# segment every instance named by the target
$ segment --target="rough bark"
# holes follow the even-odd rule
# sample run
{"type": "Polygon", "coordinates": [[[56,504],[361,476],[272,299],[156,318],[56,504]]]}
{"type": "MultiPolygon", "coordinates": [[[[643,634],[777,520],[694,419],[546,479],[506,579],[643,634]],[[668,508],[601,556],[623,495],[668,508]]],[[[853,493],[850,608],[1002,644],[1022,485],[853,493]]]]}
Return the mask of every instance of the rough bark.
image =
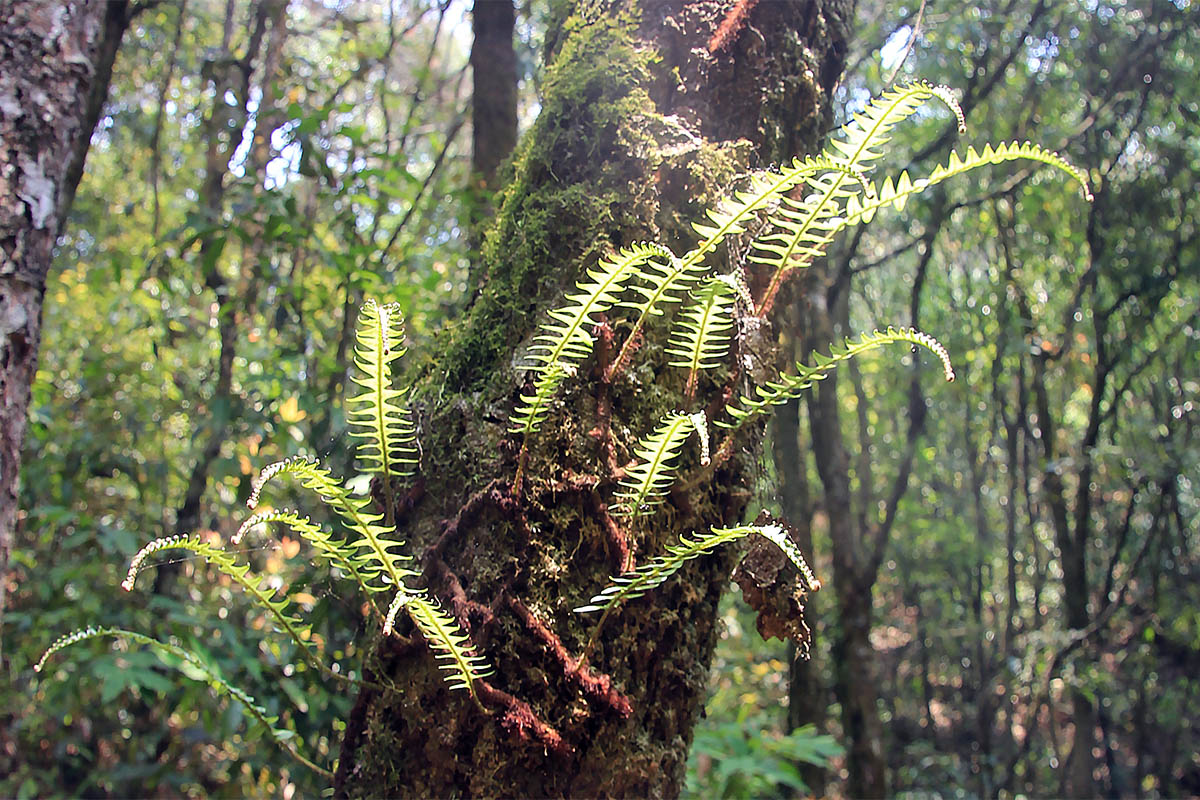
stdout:
{"type": "MultiPolygon", "coordinates": [[[[693,562],[667,584],[612,615],[583,669],[577,660],[595,622],[570,611],[605,585],[629,552],[639,564],[681,534],[738,519],[749,498],[753,436],[712,476],[671,496],[667,509],[626,532],[607,515],[615,468],[627,462],[631,445],[666,412],[682,405],[685,376],[661,365],[661,330],[651,330],[632,367],[607,385],[600,376],[606,337],[562,393],[550,420],[529,443],[528,477],[521,493],[511,491],[519,445],[504,429],[526,375],[517,364],[543,314],[602,252],[642,239],[664,240],[680,251],[694,242],[686,226],[749,161],[766,162],[813,149],[829,121],[828,95],[840,69],[846,7],[838,2],[728,3],[652,0],[635,12],[623,3],[584,3],[551,29],[542,114],[515,156],[512,180],[497,200],[497,219],[483,246],[488,279],[462,324],[415,388],[426,469],[396,511],[411,547],[420,555],[427,586],[459,616],[496,672],[479,691],[481,706],[446,688],[419,638],[382,640],[367,664],[368,676],[399,691],[364,690],[349,721],[335,783],[339,796],[673,796],[681,787],[687,751],[704,694],[716,629],[716,605],[733,563],[732,552],[693,562]],[[717,28],[737,7],[749,12],[740,30],[711,45],[717,28]]],[[[682,484],[702,474],[695,452],[684,452],[682,484]]],[[[629,326],[613,319],[618,344],[629,326]]]]}
{"type": "Polygon", "coordinates": [[[75,0],[53,2],[2,0],[0,4],[0,143],[0,615],[4,606],[8,577],[7,567],[18,517],[18,477],[32,381],[36,373],[43,298],[60,221],[61,194],[73,148],[81,135],[86,137],[84,114],[92,84],[108,4],[75,0]]]}

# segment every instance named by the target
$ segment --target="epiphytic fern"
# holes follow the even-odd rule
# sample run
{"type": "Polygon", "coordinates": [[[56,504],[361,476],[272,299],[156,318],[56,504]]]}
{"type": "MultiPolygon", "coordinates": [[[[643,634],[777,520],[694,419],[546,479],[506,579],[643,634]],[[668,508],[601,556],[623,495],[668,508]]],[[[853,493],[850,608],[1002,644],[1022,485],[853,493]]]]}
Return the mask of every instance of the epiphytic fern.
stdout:
{"type": "Polygon", "coordinates": [[[434,651],[440,668],[447,672],[446,680],[452,688],[466,689],[474,699],[476,694],[473,682],[489,675],[491,671],[486,661],[473,652],[473,645],[453,617],[445,612],[436,601],[419,591],[401,588],[396,594],[388,611],[384,628],[384,634],[391,634],[398,611],[403,607],[434,651]]]}
{"type": "Polygon", "coordinates": [[[355,364],[362,374],[351,374],[351,380],[363,389],[360,393],[347,399],[347,420],[353,427],[349,435],[363,440],[358,449],[358,455],[370,472],[386,477],[411,475],[416,466],[415,432],[398,400],[406,393],[393,388],[392,364],[405,354],[403,316],[397,303],[380,305],[368,298],[361,309],[356,330],[355,364]]]}
{"type": "Polygon", "coordinates": [[[692,431],[696,429],[696,423],[690,415],[678,412],[672,412],[666,416],[655,430],[640,441],[635,448],[636,463],[627,470],[616,495],[620,501],[615,513],[637,518],[650,512],[655,505],[661,504],[673,481],[675,469],[675,461],[684,442],[692,431]]]}
{"type": "Polygon", "coordinates": [[[705,281],[692,294],[692,301],[682,312],[676,323],[666,350],[667,354],[675,358],[669,365],[687,368],[689,372],[684,397],[689,400],[693,396],[699,370],[716,368],[728,351],[733,323],[732,313],[735,297],[733,288],[728,281],[714,278],[705,281]]]}
{"type": "Polygon", "coordinates": [[[755,534],[761,535],[779,546],[814,589],[820,586],[798,548],[788,540],[782,528],[776,525],[744,525],[726,528],[713,527],[709,533],[691,538],[686,535],[682,536],[677,544],[667,546],[665,554],[657,557],[633,571],[613,578],[611,584],[584,605],[574,609],[577,613],[606,612],[624,602],[641,596],[664,582],[689,561],[712,551],[721,545],[755,534]],[[788,546],[781,546],[781,541],[786,541],[788,546]]]}
{"type": "Polygon", "coordinates": [[[103,628],[89,627],[61,637],[48,648],[34,667],[35,672],[41,672],[50,658],[63,649],[85,641],[106,637],[111,637],[148,647],[161,657],[175,658],[187,664],[191,671],[178,669],[184,676],[205,682],[220,694],[230,697],[239,702],[251,716],[276,742],[290,751],[293,756],[311,769],[327,778],[333,778],[332,773],[306,758],[296,747],[292,739],[296,736],[294,731],[278,726],[279,717],[270,714],[250,695],[227,681],[211,667],[190,651],[172,643],[160,641],[136,632],[115,628],[103,628]]]}
{"type": "Polygon", "coordinates": [[[947,381],[954,381],[953,368],[948,354],[944,347],[932,337],[914,329],[889,328],[884,332],[875,331],[854,341],[846,339],[841,347],[832,346],[830,355],[814,354],[815,366],[796,363],[796,375],[783,375],[777,380],[755,387],[753,397],[743,395],[725,409],[734,420],[730,422],[718,421],[717,426],[728,428],[738,428],[755,416],[766,413],[773,407],[799,396],[817,382],[825,378],[840,364],[860,354],[884,345],[901,342],[926,348],[939,358],[947,381]]]}

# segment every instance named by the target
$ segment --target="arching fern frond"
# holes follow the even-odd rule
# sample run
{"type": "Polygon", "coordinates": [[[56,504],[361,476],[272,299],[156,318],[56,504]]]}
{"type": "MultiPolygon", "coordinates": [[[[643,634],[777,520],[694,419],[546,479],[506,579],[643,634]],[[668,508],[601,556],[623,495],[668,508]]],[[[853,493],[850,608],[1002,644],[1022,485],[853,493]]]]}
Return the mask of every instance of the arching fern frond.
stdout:
{"type": "Polygon", "coordinates": [[[387,477],[412,475],[417,463],[414,429],[399,401],[405,392],[393,388],[392,364],[405,354],[403,317],[399,305],[395,303],[380,305],[368,298],[360,311],[356,331],[355,365],[362,374],[352,374],[350,379],[363,390],[358,394],[347,398],[346,420],[353,426],[350,436],[363,440],[358,447],[358,455],[370,472],[387,477]]]}
{"type": "Polygon", "coordinates": [[[908,198],[925,190],[947,179],[986,165],[998,164],[1018,160],[1030,160],[1050,166],[1065,173],[1079,184],[1086,200],[1091,202],[1093,198],[1086,176],[1059,154],[1029,142],[1013,141],[996,145],[986,144],[981,152],[969,146],[964,157],[953,151],[946,164],[937,166],[928,177],[913,181],[905,171],[894,181],[889,176],[874,195],[863,201],[856,197],[850,199],[845,210],[845,225],[871,221],[876,211],[890,204],[897,210],[902,210],[908,198]]]}
{"type": "Polygon", "coordinates": [[[536,430],[544,419],[549,410],[549,404],[565,377],[576,370],[557,362],[549,365],[535,376],[533,394],[522,394],[520,403],[510,419],[509,432],[527,436],[536,430]]]}
{"type": "Polygon", "coordinates": [[[864,186],[865,176],[883,154],[882,146],[888,142],[895,126],[914,114],[926,101],[935,97],[943,101],[954,111],[961,130],[965,128],[962,113],[949,89],[918,82],[886,92],[871,101],[865,109],[854,116],[831,141],[825,153],[840,152],[841,171],[825,171],[818,179],[808,181],[808,191],[803,198],[784,198],[775,212],[769,216],[772,227],[752,243],[749,260],[773,270],[772,277],[755,310],[755,316],[764,316],[769,310],[783,280],[792,270],[806,267],[817,257],[824,253],[835,236],[845,225],[842,208],[863,190],[870,196],[870,184],[864,186]]]}
{"type": "Polygon", "coordinates": [[[595,268],[587,269],[587,280],[577,282],[575,293],[566,295],[567,305],[549,311],[550,322],[545,323],[529,349],[528,356],[537,363],[533,368],[538,374],[534,395],[524,395],[514,414],[510,430],[529,434],[537,428],[545,414],[545,405],[561,383],[563,375],[549,378],[548,374],[558,368],[565,370],[578,366],[591,352],[594,344],[589,328],[598,322],[598,315],[611,308],[631,277],[649,268],[656,261],[675,262],[674,254],[665,246],[653,243],[639,243],[623,249],[614,256],[601,259],[595,268]]]}
{"type": "Polygon", "coordinates": [[[314,667],[323,672],[323,664],[313,651],[310,642],[312,628],[290,612],[290,597],[284,592],[280,600],[273,599],[277,592],[271,584],[271,576],[251,576],[249,564],[237,564],[233,554],[194,535],[166,537],[154,540],[142,548],[132,559],[122,587],[127,591],[132,591],[137,576],[148,557],[162,550],[181,549],[194,553],[241,586],[251,596],[255,603],[267,611],[274,619],[278,627],[294,641],[314,667]]]}
{"type": "Polygon", "coordinates": [[[576,613],[607,612],[628,600],[639,597],[660,585],[689,561],[712,551],[721,545],[755,534],[763,535],[782,549],[784,553],[811,584],[819,585],[798,549],[791,543],[783,529],[776,525],[744,525],[727,528],[713,527],[708,534],[691,538],[682,534],[679,543],[667,547],[664,555],[657,557],[633,571],[613,578],[611,584],[584,605],[574,609],[576,613]]]}
{"type": "Polygon", "coordinates": [[[278,726],[279,717],[271,715],[246,692],[228,682],[192,652],[175,644],[160,641],[136,632],[115,628],[102,628],[90,627],[60,637],[45,652],[34,667],[35,672],[41,672],[50,658],[58,652],[77,643],[104,637],[112,637],[150,648],[160,656],[167,655],[186,663],[191,671],[182,669],[168,661],[163,662],[177,669],[186,677],[206,683],[219,694],[232,698],[241,704],[255,721],[261,725],[271,738],[286,749],[299,761],[326,778],[333,778],[332,773],[314,763],[299,752],[292,740],[296,736],[294,731],[278,726]]]}
{"type": "Polygon", "coordinates": [[[405,544],[397,535],[394,528],[381,524],[384,515],[370,510],[372,500],[368,497],[355,497],[316,461],[299,456],[272,464],[263,469],[253,486],[246,505],[253,510],[256,506],[265,483],[280,475],[294,475],[303,487],[315,492],[340,518],[347,529],[357,536],[344,545],[360,554],[354,562],[367,581],[367,588],[374,593],[388,588],[403,585],[405,578],[414,577],[415,573],[403,565],[411,560],[410,556],[398,551],[405,544]],[[384,585],[370,582],[377,574],[382,576],[384,585]],[[372,567],[380,571],[372,575],[372,567]]]}
{"type": "Polygon", "coordinates": [[[781,376],[779,380],[756,386],[754,397],[742,396],[727,408],[733,422],[718,422],[718,426],[736,429],[757,415],[767,413],[772,406],[779,405],[799,396],[818,381],[823,379],[842,363],[860,354],[884,345],[903,342],[928,349],[940,360],[947,381],[954,381],[954,371],[947,351],[935,338],[914,329],[889,327],[885,332],[876,331],[862,335],[856,342],[846,339],[841,347],[833,346],[830,355],[814,354],[815,366],[796,363],[797,374],[781,376]]]}
{"type": "Polygon", "coordinates": [[[397,614],[402,607],[409,615],[434,652],[440,668],[446,672],[446,681],[453,688],[465,689],[475,698],[474,681],[487,676],[491,671],[485,659],[473,653],[471,641],[452,616],[442,609],[436,601],[418,590],[402,588],[396,594],[388,610],[383,633],[388,636],[392,631],[397,614]]]}
{"type": "Polygon", "coordinates": [[[646,514],[656,505],[661,504],[674,479],[675,460],[683,443],[695,427],[693,419],[687,414],[672,412],[665,417],[655,431],[642,439],[635,447],[634,451],[637,461],[633,467],[629,468],[620,483],[622,490],[615,493],[620,502],[613,511],[617,514],[637,518],[646,514]]]}
{"type": "Polygon", "coordinates": [[[674,327],[665,352],[674,358],[670,365],[689,369],[684,397],[690,399],[694,392],[699,370],[716,368],[728,351],[733,323],[734,290],[728,282],[717,279],[708,279],[692,293],[692,301],[682,312],[674,327]]]}
{"type": "Polygon", "coordinates": [[[368,581],[378,576],[380,569],[365,556],[357,552],[343,541],[335,540],[331,534],[305,516],[289,509],[279,509],[256,513],[244,521],[230,541],[231,545],[238,545],[249,530],[258,526],[273,523],[283,524],[310,544],[319,555],[336,566],[344,573],[352,577],[367,596],[373,606],[375,601],[369,599],[372,590],[368,587],[368,581]]]}

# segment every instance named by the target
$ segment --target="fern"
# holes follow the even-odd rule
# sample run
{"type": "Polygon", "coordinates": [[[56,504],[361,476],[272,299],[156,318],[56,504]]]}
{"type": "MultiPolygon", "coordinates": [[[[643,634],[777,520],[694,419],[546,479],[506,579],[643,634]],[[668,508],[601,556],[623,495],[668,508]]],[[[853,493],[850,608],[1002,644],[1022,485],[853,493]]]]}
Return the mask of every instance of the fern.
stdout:
{"type": "MultiPolygon", "coordinates": [[[[763,316],[770,308],[782,281],[789,272],[809,265],[815,257],[820,256],[846,224],[842,209],[863,187],[864,176],[884,153],[880,148],[888,142],[895,126],[914,114],[926,101],[935,97],[947,104],[957,116],[960,131],[966,129],[962,113],[948,88],[919,82],[887,92],[871,101],[865,110],[855,115],[832,141],[825,154],[835,151],[841,154],[842,170],[824,172],[818,179],[809,181],[810,192],[803,199],[781,198],[778,209],[769,217],[772,228],[752,243],[749,261],[773,270],[772,277],[755,311],[755,316],[763,316]],[[849,176],[858,179],[847,185],[849,176]]],[[[869,184],[865,190],[870,197],[869,184]]]]}
{"type": "Polygon", "coordinates": [[[333,778],[332,773],[314,763],[297,750],[292,740],[296,733],[288,728],[277,727],[278,717],[270,714],[245,691],[229,683],[189,650],[174,644],[157,640],[139,633],[117,628],[104,628],[88,627],[60,637],[44,653],[34,667],[35,672],[41,672],[49,659],[61,650],[81,642],[104,637],[114,637],[148,647],[161,655],[172,656],[187,664],[191,671],[176,667],[184,676],[206,683],[220,694],[230,697],[239,702],[270,736],[276,742],[290,751],[292,755],[311,769],[327,778],[333,778]]]}
{"type": "Polygon", "coordinates": [[[673,481],[674,467],[673,463],[683,443],[696,426],[692,416],[677,412],[672,412],[666,416],[654,432],[643,438],[635,448],[637,463],[627,471],[620,483],[622,490],[615,495],[621,500],[614,513],[636,518],[645,515],[656,505],[661,504],[673,481]]]}
{"type": "Polygon", "coordinates": [[[146,558],[162,550],[180,549],[189,551],[201,557],[220,572],[239,584],[253,599],[255,603],[267,611],[275,620],[279,628],[291,638],[305,655],[306,659],[321,672],[326,668],[313,651],[310,642],[312,629],[297,617],[289,613],[290,598],[285,592],[280,600],[273,599],[277,592],[271,585],[271,576],[256,577],[250,575],[250,566],[246,564],[237,564],[233,554],[207,542],[194,535],[186,536],[174,536],[157,539],[144,546],[132,559],[122,588],[130,592],[146,558]]]}
{"type": "Polygon", "coordinates": [[[1090,202],[1093,198],[1086,176],[1058,154],[1029,142],[1012,141],[994,146],[988,143],[981,152],[968,146],[965,157],[960,157],[957,152],[952,152],[946,164],[937,166],[928,177],[913,181],[905,170],[894,182],[889,176],[874,195],[864,202],[855,197],[848,202],[845,214],[845,225],[870,222],[877,210],[891,204],[896,210],[902,210],[908,198],[950,178],[988,164],[999,164],[1020,159],[1032,160],[1055,168],[1065,173],[1078,183],[1086,200],[1090,202]]]}
{"type": "Polygon", "coordinates": [[[384,518],[382,514],[369,510],[372,500],[368,497],[355,497],[317,462],[303,457],[294,457],[265,467],[255,482],[246,505],[252,509],[256,507],[263,488],[270,481],[279,475],[294,475],[304,488],[314,491],[342,520],[346,527],[358,537],[346,545],[354,555],[352,560],[362,576],[369,591],[377,592],[403,584],[405,579],[416,575],[405,566],[412,559],[409,555],[396,551],[405,543],[396,536],[395,528],[380,524],[384,518]],[[385,586],[370,582],[379,575],[383,576],[385,586]]]}
{"type": "Polygon", "coordinates": [[[393,630],[395,619],[400,609],[404,609],[434,651],[440,668],[446,672],[446,681],[452,688],[465,689],[475,698],[474,682],[492,673],[484,659],[474,654],[470,639],[461,629],[453,617],[444,611],[436,601],[418,590],[403,588],[396,593],[385,620],[384,634],[388,636],[393,630]]]}
{"type": "MultiPolygon", "coordinates": [[[[229,542],[233,545],[238,545],[249,530],[257,526],[272,523],[282,523],[312,546],[320,556],[336,566],[344,573],[352,577],[369,599],[371,592],[367,580],[378,574],[378,570],[363,562],[363,557],[355,553],[342,542],[334,540],[332,536],[308,517],[301,516],[288,508],[259,512],[246,519],[229,542]]],[[[373,607],[375,601],[369,600],[373,607]]]]}
{"type": "Polygon", "coordinates": [[[399,477],[413,474],[416,466],[415,431],[397,400],[405,395],[403,391],[392,388],[392,363],[402,357],[406,351],[403,345],[404,333],[403,317],[397,303],[379,305],[369,298],[361,309],[356,330],[355,364],[363,375],[353,374],[350,379],[364,390],[346,401],[348,422],[359,430],[350,430],[350,436],[365,440],[358,446],[358,455],[370,472],[386,477],[399,477]]]}
{"type": "Polygon", "coordinates": [[[665,554],[657,557],[634,571],[612,578],[612,583],[584,605],[573,609],[578,613],[602,612],[607,613],[624,602],[641,596],[660,585],[689,561],[714,550],[723,544],[741,539],[753,534],[761,535],[779,546],[814,589],[820,586],[797,548],[790,542],[782,528],[776,525],[743,525],[727,528],[713,527],[708,534],[694,538],[683,535],[677,544],[667,546],[665,554]]]}
{"type": "Polygon", "coordinates": [[[713,278],[706,281],[693,293],[693,301],[682,313],[676,324],[666,350],[667,354],[675,358],[670,365],[689,369],[684,396],[689,399],[693,396],[699,370],[716,368],[728,351],[733,323],[732,313],[735,296],[733,288],[727,281],[713,278]]]}
{"type": "Polygon", "coordinates": [[[755,416],[769,412],[772,406],[779,405],[799,396],[818,381],[824,379],[840,364],[860,354],[885,345],[902,342],[927,348],[939,358],[947,381],[953,381],[955,376],[949,356],[944,347],[932,337],[914,329],[898,329],[889,327],[887,331],[864,334],[856,341],[845,340],[842,347],[833,347],[829,356],[814,354],[816,364],[810,367],[801,363],[796,364],[797,374],[784,376],[763,386],[755,386],[755,397],[743,396],[726,408],[733,422],[717,422],[718,426],[734,429],[739,428],[755,416]]]}
{"type": "Polygon", "coordinates": [[[563,379],[575,369],[556,361],[537,374],[534,383],[534,390],[532,395],[522,394],[520,404],[511,418],[509,431],[527,436],[538,428],[548,412],[550,400],[557,391],[563,379]]]}

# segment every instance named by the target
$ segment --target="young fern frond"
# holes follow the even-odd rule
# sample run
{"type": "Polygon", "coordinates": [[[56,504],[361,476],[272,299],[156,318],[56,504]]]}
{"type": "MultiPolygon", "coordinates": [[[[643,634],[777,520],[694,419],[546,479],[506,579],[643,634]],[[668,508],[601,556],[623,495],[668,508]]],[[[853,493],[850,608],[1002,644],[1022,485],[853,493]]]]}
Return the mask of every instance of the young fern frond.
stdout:
{"type": "Polygon", "coordinates": [[[796,363],[797,374],[781,376],[779,380],[755,387],[755,397],[742,396],[726,409],[734,421],[716,423],[722,427],[736,429],[758,415],[768,413],[772,406],[779,405],[799,396],[817,382],[825,378],[839,365],[860,354],[884,345],[902,342],[925,348],[937,356],[942,365],[946,381],[953,381],[955,376],[948,352],[935,338],[914,329],[889,327],[886,331],[863,334],[856,342],[846,339],[841,347],[833,346],[830,355],[814,354],[815,366],[796,363]]]}
{"type": "Polygon", "coordinates": [[[256,508],[263,486],[278,475],[294,475],[303,487],[315,492],[341,519],[344,525],[358,537],[342,546],[358,554],[354,563],[364,577],[368,591],[377,592],[403,585],[405,578],[416,576],[414,572],[402,565],[411,561],[411,557],[396,550],[405,543],[397,537],[395,528],[380,524],[384,519],[383,515],[370,510],[371,501],[370,497],[355,497],[316,461],[301,457],[295,457],[269,465],[262,470],[252,489],[247,505],[252,509],[256,508]],[[372,580],[380,575],[383,580],[383,586],[372,580]]]}
{"type": "Polygon", "coordinates": [[[131,561],[127,575],[121,586],[127,591],[132,591],[137,576],[147,558],[157,552],[172,549],[183,549],[198,555],[220,572],[239,584],[253,598],[254,602],[266,610],[275,620],[279,628],[293,640],[318,671],[324,671],[324,666],[313,651],[310,642],[312,629],[297,617],[289,613],[290,598],[285,592],[280,600],[273,600],[276,593],[269,576],[251,576],[249,564],[236,564],[234,555],[193,535],[165,537],[152,541],[140,550],[131,561]]]}
{"type": "Polygon", "coordinates": [[[587,613],[599,611],[607,613],[627,600],[634,599],[659,586],[689,561],[712,551],[721,545],[755,534],[762,535],[780,547],[809,583],[810,587],[819,585],[800,552],[791,542],[782,528],[776,525],[744,525],[727,528],[713,527],[708,534],[691,538],[682,534],[679,543],[667,547],[665,554],[657,557],[633,571],[613,578],[611,584],[584,605],[573,609],[577,613],[587,613]]]}
{"type": "Polygon", "coordinates": [[[392,387],[392,363],[405,354],[403,316],[397,303],[379,305],[369,298],[361,309],[356,330],[355,364],[362,374],[351,374],[351,380],[363,389],[360,393],[347,399],[347,420],[353,427],[349,436],[363,440],[358,447],[358,455],[370,472],[386,477],[399,477],[413,474],[417,463],[414,428],[398,401],[405,393],[392,387]]]}
{"type": "Polygon", "coordinates": [[[879,209],[891,204],[897,210],[902,210],[908,198],[950,178],[989,164],[998,164],[1023,159],[1042,163],[1064,172],[1079,184],[1085,199],[1090,203],[1093,198],[1086,175],[1058,154],[1029,142],[1013,141],[996,145],[986,144],[981,152],[969,145],[964,156],[952,151],[946,164],[937,166],[927,178],[912,180],[905,170],[895,181],[889,176],[874,195],[864,200],[854,197],[848,201],[845,211],[845,225],[870,222],[879,209]]]}
{"type": "Polygon", "coordinates": [[[60,637],[45,652],[34,667],[35,672],[41,672],[49,659],[58,652],[77,643],[104,637],[117,638],[150,648],[160,655],[172,656],[186,663],[192,671],[178,669],[184,676],[206,683],[219,694],[230,697],[239,702],[272,739],[285,748],[302,763],[328,779],[333,774],[302,755],[291,740],[295,737],[295,731],[277,726],[278,716],[271,715],[245,691],[229,683],[189,650],[174,644],[160,641],[136,632],[115,628],[88,627],[60,637]]]}
{"type": "Polygon", "coordinates": [[[446,672],[446,681],[453,688],[465,689],[475,698],[474,681],[486,677],[491,671],[486,661],[472,652],[472,644],[468,636],[463,632],[454,618],[440,607],[436,600],[415,589],[401,588],[396,594],[388,610],[383,633],[388,636],[393,630],[395,619],[400,609],[404,609],[432,648],[440,668],[446,672]]]}
{"type": "Polygon", "coordinates": [[[533,394],[522,394],[520,405],[515,409],[510,421],[509,432],[528,436],[538,428],[548,412],[550,401],[567,375],[574,372],[575,368],[557,362],[549,365],[535,377],[533,394]]]}
{"type": "Polygon", "coordinates": [[[319,555],[336,566],[344,573],[352,576],[374,607],[374,601],[370,599],[371,591],[367,582],[379,574],[379,569],[343,541],[335,540],[333,536],[309,518],[289,509],[280,509],[256,513],[244,521],[230,541],[231,545],[238,545],[248,531],[257,526],[273,523],[282,523],[310,544],[319,555]]]}
{"type": "Polygon", "coordinates": [[[622,490],[615,493],[620,502],[614,510],[616,514],[638,518],[650,512],[655,505],[661,504],[673,481],[675,468],[674,462],[684,442],[695,427],[695,422],[690,415],[672,411],[665,417],[655,431],[642,439],[635,447],[636,464],[628,470],[620,483],[622,490]]]}
{"type": "Polygon", "coordinates": [[[928,100],[935,97],[947,104],[956,115],[960,130],[966,130],[962,112],[948,88],[919,82],[887,92],[871,101],[863,111],[855,115],[831,142],[825,153],[831,156],[833,151],[841,153],[842,170],[825,172],[818,179],[809,181],[811,191],[802,199],[783,198],[778,209],[769,217],[772,228],[752,243],[749,261],[773,269],[773,275],[755,311],[756,316],[764,316],[770,308],[781,283],[789,272],[810,265],[813,259],[821,255],[846,224],[841,210],[862,190],[870,197],[872,192],[864,177],[883,154],[880,148],[888,142],[895,126],[914,114],[928,100]]]}
{"type": "Polygon", "coordinates": [[[709,279],[693,292],[693,302],[684,309],[676,323],[665,352],[676,359],[670,365],[689,369],[685,397],[689,399],[693,396],[699,370],[716,368],[728,351],[733,323],[734,290],[728,282],[718,279],[709,279]]]}

